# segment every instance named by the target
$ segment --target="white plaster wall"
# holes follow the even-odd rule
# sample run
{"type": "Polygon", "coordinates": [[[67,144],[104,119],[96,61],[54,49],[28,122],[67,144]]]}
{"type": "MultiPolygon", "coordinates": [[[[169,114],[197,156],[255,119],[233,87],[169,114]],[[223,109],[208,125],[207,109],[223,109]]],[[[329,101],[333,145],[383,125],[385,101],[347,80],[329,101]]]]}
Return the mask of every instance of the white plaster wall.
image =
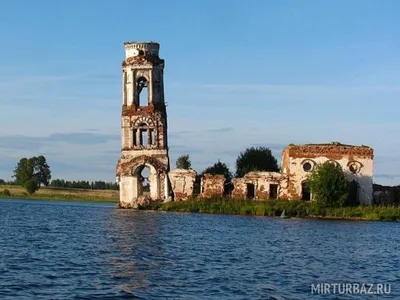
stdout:
{"type": "MultiPolygon", "coordinates": [[[[356,180],[359,185],[359,191],[358,189],[360,203],[367,204],[372,204],[373,184],[373,160],[355,156],[348,156],[344,155],[342,159],[336,160],[335,161],[340,164],[350,180],[356,180]],[[362,166],[360,172],[356,174],[352,174],[349,170],[347,164],[351,161],[355,161],[360,162],[362,166]]],[[[295,184],[295,188],[298,195],[301,195],[301,183],[306,180],[310,173],[303,170],[303,164],[305,161],[314,162],[315,164],[324,163],[330,160],[327,157],[321,156],[320,157],[308,158],[297,158],[289,157],[289,166],[290,180],[295,184]]]]}
{"type": "Polygon", "coordinates": [[[151,172],[148,177],[148,178],[150,185],[150,197],[153,199],[159,199],[160,197],[159,190],[160,190],[159,186],[160,184],[158,175],[154,169],[155,168],[150,168],[151,172]]]}
{"type": "Polygon", "coordinates": [[[133,103],[133,88],[131,84],[127,84],[126,87],[126,91],[127,95],[126,96],[127,102],[127,106],[131,106],[133,103]]]}
{"type": "Polygon", "coordinates": [[[153,82],[152,71],[150,70],[149,69],[147,73],[148,75],[148,94],[148,99],[143,99],[142,101],[143,105],[148,105],[153,103],[153,82]]]}
{"type": "Polygon", "coordinates": [[[169,192],[169,184],[168,180],[169,180],[168,176],[165,176],[164,181],[164,202],[167,202],[171,200],[171,198],[169,194],[170,190],[169,192]]]}
{"type": "Polygon", "coordinates": [[[287,195],[288,181],[287,177],[283,176],[282,177],[279,184],[278,191],[278,199],[287,199],[287,195]]]}
{"type": "Polygon", "coordinates": [[[126,79],[124,92],[126,92],[126,101],[128,106],[131,106],[133,102],[134,86],[133,81],[134,83],[133,76],[133,71],[130,69],[128,68],[125,70],[126,74],[126,79]]]}
{"type": "Polygon", "coordinates": [[[127,104],[125,100],[125,96],[126,90],[125,92],[126,80],[126,72],[123,68],[122,77],[122,82],[121,80],[122,86],[122,105],[126,105],[127,104]]]}
{"type": "Polygon", "coordinates": [[[122,206],[126,206],[132,204],[134,199],[134,195],[137,194],[136,187],[137,189],[137,185],[135,185],[135,182],[134,177],[130,176],[121,176],[120,179],[120,202],[122,206]]]}
{"type": "Polygon", "coordinates": [[[121,132],[122,148],[130,147],[131,138],[130,133],[130,124],[129,117],[122,117],[121,124],[121,132]]]}
{"type": "Polygon", "coordinates": [[[194,182],[195,182],[197,172],[193,170],[179,169],[172,169],[168,174],[171,183],[172,189],[175,194],[179,193],[188,196],[188,197],[193,195],[194,182]]]}

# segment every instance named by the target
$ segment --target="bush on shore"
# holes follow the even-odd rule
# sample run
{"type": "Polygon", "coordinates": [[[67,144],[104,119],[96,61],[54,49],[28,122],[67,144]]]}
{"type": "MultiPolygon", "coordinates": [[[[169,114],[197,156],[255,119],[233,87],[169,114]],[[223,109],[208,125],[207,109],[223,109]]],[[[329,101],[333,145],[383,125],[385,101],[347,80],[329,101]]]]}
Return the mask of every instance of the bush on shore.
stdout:
{"type": "Polygon", "coordinates": [[[5,189],[1,191],[0,192],[0,196],[11,196],[11,193],[9,189],[5,189]]]}

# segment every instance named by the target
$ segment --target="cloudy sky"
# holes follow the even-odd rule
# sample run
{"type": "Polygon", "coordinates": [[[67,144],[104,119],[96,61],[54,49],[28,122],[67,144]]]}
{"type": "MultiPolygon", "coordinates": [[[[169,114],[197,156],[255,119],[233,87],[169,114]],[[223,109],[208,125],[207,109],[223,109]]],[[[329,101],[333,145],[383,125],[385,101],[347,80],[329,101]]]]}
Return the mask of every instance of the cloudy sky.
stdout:
{"type": "Polygon", "coordinates": [[[400,103],[400,36],[399,1],[340,0],[328,1],[203,0],[199,1],[74,0],[64,1],[43,0],[29,1],[3,1],[0,13],[0,44],[2,54],[0,58],[0,178],[10,179],[13,169],[20,158],[43,154],[51,166],[53,178],[64,178],[70,180],[114,180],[116,163],[120,153],[121,65],[124,55],[123,42],[128,41],[157,41],[161,44],[160,55],[166,60],[165,77],[171,159],[173,166],[178,155],[190,153],[194,169],[200,171],[220,159],[234,170],[235,160],[239,152],[252,145],[268,146],[279,159],[283,147],[290,143],[322,143],[334,141],[345,143],[370,145],[375,151],[375,182],[383,184],[400,184],[400,103]]]}

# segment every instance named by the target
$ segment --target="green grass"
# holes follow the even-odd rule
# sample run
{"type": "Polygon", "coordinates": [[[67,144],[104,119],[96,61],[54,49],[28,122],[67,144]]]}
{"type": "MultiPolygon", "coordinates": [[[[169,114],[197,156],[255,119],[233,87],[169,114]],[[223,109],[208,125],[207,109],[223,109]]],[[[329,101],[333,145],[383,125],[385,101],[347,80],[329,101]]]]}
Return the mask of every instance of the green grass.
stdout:
{"type": "Polygon", "coordinates": [[[29,195],[26,190],[21,187],[17,186],[7,186],[3,185],[5,186],[0,186],[0,198],[15,199],[40,200],[72,201],[89,202],[119,203],[119,191],[111,190],[96,190],[74,189],[62,189],[47,187],[43,187],[33,194],[29,195]]]}
{"type": "Polygon", "coordinates": [[[281,215],[282,211],[285,210],[285,214],[290,217],[309,218],[346,219],[369,220],[396,221],[400,221],[400,207],[390,206],[362,206],[352,207],[330,208],[324,207],[317,203],[313,202],[296,201],[274,200],[261,201],[247,200],[237,200],[226,198],[210,198],[212,199],[193,200],[164,203],[156,203],[140,208],[146,210],[159,210],[171,212],[182,212],[201,213],[222,214],[268,216],[272,217],[281,215]]]}
{"type": "Polygon", "coordinates": [[[258,216],[280,216],[284,209],[286,214],[293,217],[303,217],[314,214],[323,214],[325,210],[315,203],[308,203],[301,201],[264,201],[242,200],[238,200],[227,198],[211,198],[213,199],[193,200],[166,203],[162,204],[152,204],[146,207],[142,207],[142,209],[150,209],[167,211],[182,212],[216,213],[221,214],[257,215],[258,216]]]}

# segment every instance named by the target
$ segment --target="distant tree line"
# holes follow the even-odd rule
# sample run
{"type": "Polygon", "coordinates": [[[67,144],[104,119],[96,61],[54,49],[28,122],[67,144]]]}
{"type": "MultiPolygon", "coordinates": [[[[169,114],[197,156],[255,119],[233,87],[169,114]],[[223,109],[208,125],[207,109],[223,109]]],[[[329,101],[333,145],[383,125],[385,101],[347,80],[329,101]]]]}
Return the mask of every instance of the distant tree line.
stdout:
{"type": "Polygon", "coordinates": [[[19,185],[14,181],[7,181],[3,179],[0,179],[0,185],[19,185]]]}
{"type": "MultiPolygon", "coordinates": [[[[74,188],[78,189],[109,190],[118,190],[119,188],[118,184],[113,182],[97,181],[67,181],[63,179],[55,179],[50,182],[49,187],[58,188],[74,188]]],[[[0,179],[0,185],[21,185],[14,181],[7,181],[3,179],[0,179]]]]}
{"type": "Polygon", "coordinates": [[[120,188],[119,187],[118,183],[114,182],[96,181],[67,181],[63,179],[53,179],[49,185],[50,187],[63,188],[89,189],[98,190],[117,190],[120,188]]]}

